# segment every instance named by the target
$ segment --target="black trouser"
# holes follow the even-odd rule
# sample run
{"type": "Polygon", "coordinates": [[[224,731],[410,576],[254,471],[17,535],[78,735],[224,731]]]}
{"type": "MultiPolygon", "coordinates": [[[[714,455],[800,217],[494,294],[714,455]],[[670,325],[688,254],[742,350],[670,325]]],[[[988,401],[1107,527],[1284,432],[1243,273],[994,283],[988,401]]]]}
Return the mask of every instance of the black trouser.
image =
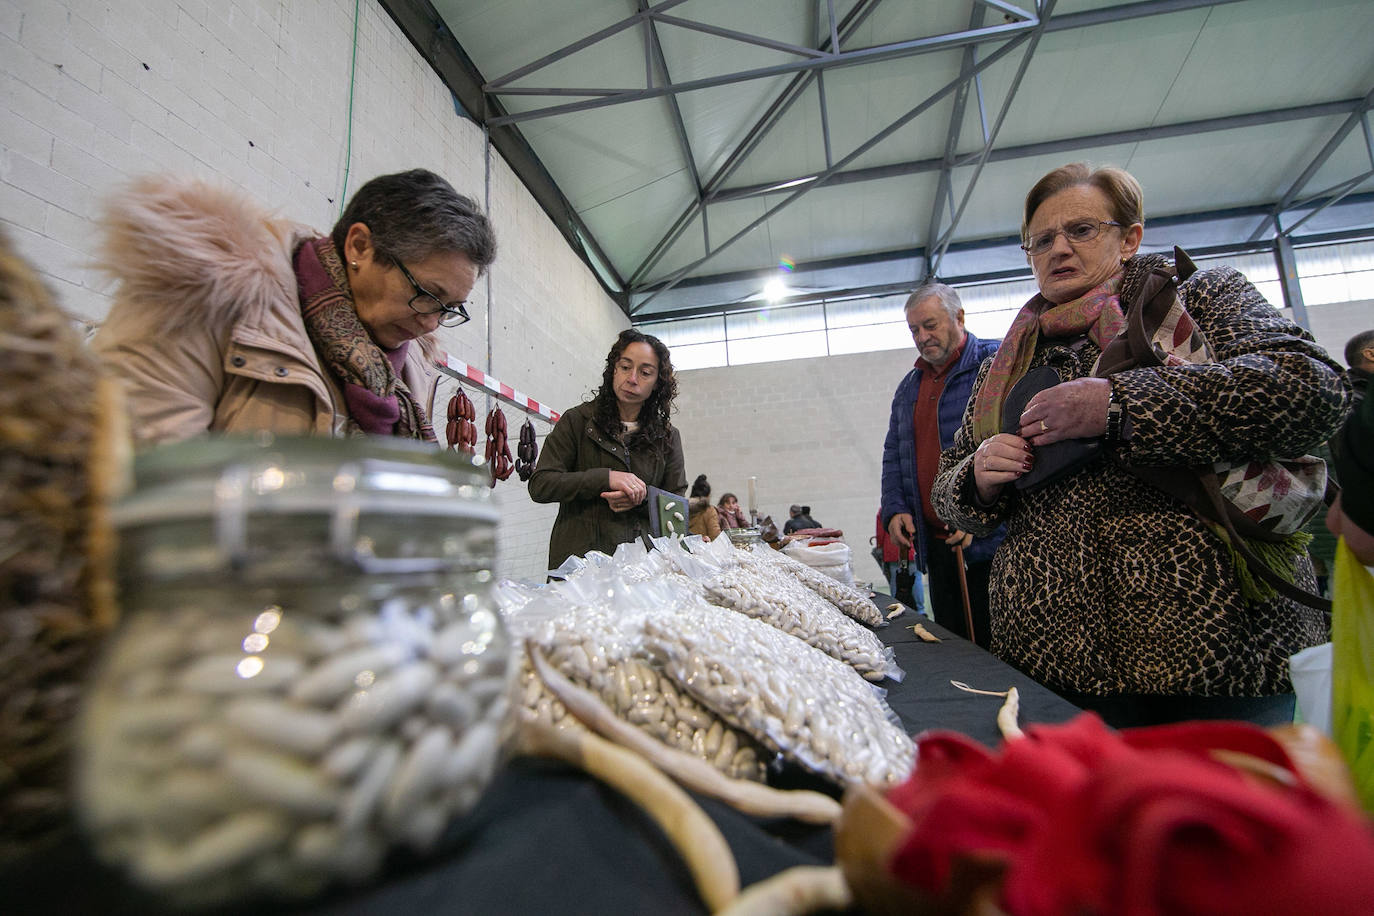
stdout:
{"type": "MultiPolygon", "coordinates": [[[[926,524],[927,551],[928,595],[936,623],[958,635],[968,639],[956,552],[940,538],[940,531],[926,524]]],[[[966,564],[965,572],[976,644],[987,650],[990,643],[990,619],[988,590],[991,564],[989,560],[966,564]]]]}

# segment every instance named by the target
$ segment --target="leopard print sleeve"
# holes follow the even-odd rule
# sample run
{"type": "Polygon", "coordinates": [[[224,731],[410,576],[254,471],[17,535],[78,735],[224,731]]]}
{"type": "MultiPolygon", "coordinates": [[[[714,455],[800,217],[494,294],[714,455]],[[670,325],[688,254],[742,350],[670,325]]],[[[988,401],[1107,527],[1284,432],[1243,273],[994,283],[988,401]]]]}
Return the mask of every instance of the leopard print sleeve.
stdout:
{"type": "Polygon", "coordinates": [[[1306,331],[1284,318],[1243,275],[1230,267],[1200,270],[1179,287],[1184,304],[1211,346],[1216,362],[1129,370],[1113,375],[1113,391],[1124,404],[1131,431],[1126,460],[1141,466],[1191,465],[1300,455],[1333,435],[1349,406],[1349,385],[1339,367],[1306,331]]]}
{"type": "Polygon", "coordinates": [[[991,507],[983,507],[977,502],[973,476],[973,459],[976,446],[973,437],[973,406],[994,358],[988,356],[981,365],[961,425],[950,448],[942,452],[931,494],[931,503],[937,515],[951,528],[971,533],[976,537],[986,537],[1005,521],[1012,508],[1014,488],[1006,487],[991,507]]]}

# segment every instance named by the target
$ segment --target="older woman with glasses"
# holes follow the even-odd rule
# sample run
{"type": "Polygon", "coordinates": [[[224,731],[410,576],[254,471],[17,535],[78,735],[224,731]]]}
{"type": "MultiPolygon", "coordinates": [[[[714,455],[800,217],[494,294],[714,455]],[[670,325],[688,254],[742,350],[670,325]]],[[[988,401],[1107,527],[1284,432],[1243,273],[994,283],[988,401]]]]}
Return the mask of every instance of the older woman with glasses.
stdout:
{"type": "MultiPolygon", "coordinates": [[[[1224,267],[1189,272],[1160,254],[1139,254],[1144,224],[1142,188],[1128,172],[1072,164],[1048,173],[1030,190],[1024,206],[1023,245],[1040,291],[1020,311],[994,358],[984,363],[955,443],[942,456],[931,499],[939,515],[960,530],[983,533],[1006,521],[1009,533],[992,561],[990,592],[992,652],[1116,727],[1198,718],[1237,718],[1268,724],[1293,718],[1288,656],[1327,637],[1323,614],[1262,586],[1209,521],[1144,477],[1156,472],[1183,477],[1192,467],[1300,455],[1335,431],[1346,409],[1350,391],[1338,367],[1307,333],[1286,319],[1237,271],[1224,267]],[[1148,341],[1164,359],[1131,361],[1126,321],[1176,267],[1184,276],[1176,294],[1187,313],[1148,341]]],[[[1284,556],[1291,583],[1311,590],[1315,583],[1300,544],[1275,544],[1270,557],[1284,556]]]]}
{"type": "Polygon", "coordinates": [[[142,443],[179,440],[208,431],[325,435],[373,434],[435,440],[421,400],[432,371],[433,331],[468,321],[465,299],[496,253],[492,227],[474,203],[433,172],[418,169],[374,178],[357,190],[328,236],[270,215],[239,195],[198,181],[155,177],[143,179],[110,202],[105,215],[101,267],[118,281],[114,303],[94,346],[125,384],[133,416],[135,438],[142,443]]]}

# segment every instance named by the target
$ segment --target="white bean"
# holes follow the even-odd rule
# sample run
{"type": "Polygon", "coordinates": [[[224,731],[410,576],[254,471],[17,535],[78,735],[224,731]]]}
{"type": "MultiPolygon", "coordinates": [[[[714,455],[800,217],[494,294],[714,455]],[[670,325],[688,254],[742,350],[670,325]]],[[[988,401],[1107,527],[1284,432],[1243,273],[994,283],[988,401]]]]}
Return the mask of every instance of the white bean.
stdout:
{"type": "Polygon", "coordinates": [[[339,712],[342,730],[346,733],[383,731],[399,721],[424,700],[437,681],[438,673],[434,666],[427,662],[414,662],[377,679],[366,689],[359,690],[343,702],[339,712]]]}
{"type": "Polygon", "coordinates": [[[336,700],[347,693],[364,685],[360,680],[360,675],[372,680],[404,662],[410,653],[404,647],[392,644],[370,646],[322,661],[293,684],[289,692],[291,699],[306,704],[320,706],[336,700]]]}
{"type": "Polygon", "coordinates": [[[245,735],[269,745],[273,745],[310,757],[318,756],[334,742],[340,727],[339,721],[333,715],[293,706],[275,699],[244,697],[230,701],[223,710],[226,720],[245,735]]]}
{"type": "Polygon", "coordinates": [[[222,767],[231,784],[251,797],[280,806],[307,816],[329,816],[337,808],[337,788],[316,770],[292,757],[263,751],[232,750],[226,755],[222,767]]]}
{"type": "Polygon", "coordinates": [[[284,817],[264,811],[247,811],[228,817],[183,845],[175,846],[169,843],[152,845],[133,866],[142,880],[154,887],[171,887],[199,881],[266,852],[284,842],[289,829],[284,817]]]}
{"type": "Polygon", "coordinates": [[[401,758],[401,749],[395,741],[387,741],[379,748],[352,792],[347,795],[339,808],[338,824],[346,834],[356,834],[370,822],[372,814],[378,803],[401,758]]]}
{"type": "Polygon", "coordinates": [[[440,782],[442,763],[452,750],[451,734],[446,726],[436,724],[422,734],[414,743],[401,763],[384,796],[382,804],[382,815],[393,831],[408,818],[415,815],[417,806],[423,797],[433,791],[440,782]]]}

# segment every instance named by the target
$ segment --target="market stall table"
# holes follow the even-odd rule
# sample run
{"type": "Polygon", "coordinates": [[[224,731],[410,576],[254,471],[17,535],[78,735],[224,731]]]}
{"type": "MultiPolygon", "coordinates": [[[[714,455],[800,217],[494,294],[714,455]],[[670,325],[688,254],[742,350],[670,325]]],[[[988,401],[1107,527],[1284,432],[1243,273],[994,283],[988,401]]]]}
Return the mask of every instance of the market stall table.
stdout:
{"type": "MultiPolygon", "coordinates": [[[[382,879],[360,888],[343,888],[306,905],[246,908],[252,913],[291,912],[331,916],[374,914],[521,913],[595,914],[616,913],[697,914],[705,912],[684,866],[651,820],[612,790],[562,763],[523,758],[512,761],[499,773],[477,807],[448,830],[440,853],[418,861],[396,856],[382,879]]],[[[960,691],[949,682],[958,680],[979,689],[1001,691],[1015,685],[1020,693],[1020,723],[1063,722],[1079,710],[967,641],[909,611],[878,632],[907,676],[901,683],[882,681],[890,705],[912,735],[934,728],[956,730],[992,747],[1002,740],[995,721],[1001,699],[960,691]],[[919,621],[942,642],[923,642],[909,627],[919,621]]],[[[78,843],[73,842],[0,870],[0,909],[6,912],[161,913],[156,901],[130,887],[97,863],[78,843]]],[[[793,865],[832,865],[831,830],[786,820],[768,821],[747,817],[710,798],[697,798],[731,845],[745,887],[793,865]]],[[[785,772],[780,781],[814,784],[785,772]]]]}

